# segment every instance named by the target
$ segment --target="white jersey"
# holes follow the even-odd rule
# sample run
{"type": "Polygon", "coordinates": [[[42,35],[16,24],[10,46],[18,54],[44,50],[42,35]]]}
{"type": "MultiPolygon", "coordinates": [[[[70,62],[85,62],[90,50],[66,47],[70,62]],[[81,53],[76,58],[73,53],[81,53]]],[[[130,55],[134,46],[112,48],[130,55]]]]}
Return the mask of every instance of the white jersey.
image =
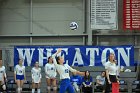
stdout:
{"type": "Polygon", "coordinates": [[[120,66],[117,66],[117,71],[116,75],[119,76],[120,76],[120,66]]]}
{"type": "Polygon", "coordinates": [[[47,78],[55,78],[57,74],[55,65],[53,64],[47,63],[45,66],[46,79],[47,78]]]}
{"type": "Polygon", "coordinates": [[[33,67],[31,71],[32,75],[32,79],[34,83],[39,83],[42,77],[41,72],[41,68],[37,68],[33,67]]]}
{"type": "Polygon", "coordinates": [[[25,71],[25,66],[16,65],[15,68],[15,70],[14,71],[16,75],[24,75],[25,71]]]}
{"type": "MultiPolygon", "coordinates": [[[[96,80],[99,80],[100,84],[103,85],[105,84],[105,77],[103,77],[100,75],[99,74],[96,78],[96,80]]],[[[96,82],[96,86],[99,86],[98,82],[97,84],[96,82]]]]}
{"type": "Polygon", "coordinates": [[[105,62],[105,69],[107,69],[109,73],[109,75],[117,75],[118,68],[115,63],[111,63],[109,60],[106,64],[105,62]]]}
{"type": "Polygon", "coordinates": [[[74,72],[76,72],[76,70],[72,68],[67,64],[61,65],[57,64],[55,57],[56,55],[55,54],[52,56],[54,64],[55,65],[57,70],[60,75],[60,79],[70,79],[69,72],[69,71],[74,72]]]}
{"type": "Polygon", "coordinates": [[[3,67],[0,67],[0,81],[3,81],[4,80],[3,76],[4,78],[6,74],[5,70],[5,66],[1,66],[3,67]]]}

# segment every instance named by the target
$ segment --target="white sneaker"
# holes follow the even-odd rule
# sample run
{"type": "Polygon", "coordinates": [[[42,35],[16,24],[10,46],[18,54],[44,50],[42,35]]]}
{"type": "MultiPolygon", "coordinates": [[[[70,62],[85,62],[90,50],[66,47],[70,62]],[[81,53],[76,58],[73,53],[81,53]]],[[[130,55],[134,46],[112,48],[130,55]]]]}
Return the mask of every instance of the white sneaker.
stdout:
{"type": "Polygon", "coordinates": [[[81,90],[79,89],[78,87],[76,90],[77,92],[81,90]]]}

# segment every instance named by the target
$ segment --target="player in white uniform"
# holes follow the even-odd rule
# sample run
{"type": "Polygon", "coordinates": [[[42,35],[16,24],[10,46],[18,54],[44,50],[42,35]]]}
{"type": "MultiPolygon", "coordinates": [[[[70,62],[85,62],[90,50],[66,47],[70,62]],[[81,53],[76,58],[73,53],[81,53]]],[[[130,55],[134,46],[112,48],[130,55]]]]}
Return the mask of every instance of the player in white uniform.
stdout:
{"type": "Polygon", "coordinates": [[[17,83],[17,87],[19,87],[17,89],[18,93],[21,93],[23,85],[26,80],[25,70],[25,66],[22,65],[23,61],[21,58],[19,61],[19,64],[16,65],[14,71],[15,82],[17,83]]]}
{"type": "Polygon", "coordinates": [[[39,62],[37,62],[35,63],[35,67],[33,67],[31,71],[32,75],[32,93],[35,93],[35,88],[38,88],[37,89],[37,93],[40,93],[40,85],[42,76],[41,73],[41,68],[39,66],[39,62]],[[36,87],[36,86],[37,86],[38,87],[36,87]]]}
{"type": "Polygon", "coordinates": [[[117,74],[118,69],[116,65],[115,54],[111,53],[110,53],[109,57],[108,60],[109,58],[108,62],[105,63],[106,75],[106,86],[105,93],[110,93],[110,88],[111,90],[112,83],[117,83],[118,82],[119,83],[118,79],[117,74]]]}
{"type": "Polygon", "coordinates": [[[6,77],[5,66],[2,66],[2,60],[0,60],[0,92],[6,91],[5,79],[6,81],[7,79],[6,77]]]}
{"type": "Polygon", "coordinates": [[[48,60],[48,62],[45,66],[46,79],[48,92],[48,93],[52,92],[50,91],[51,89],[51,84],[53,87],[53,93],[56,93],[57,92],[56,81],[56,76],[57,74],[55,64],[54,66],[52,57],[49,57],[48,60]]]}
{"type": "Polygon", "coordinates": [[[68,93],[74,93],[75,92],[73,87],[70,81],[69,71],[74,72],[77,74],[83,75],[84,77],[85,73],[83,72],[81,72],[76,70],[72,68],[67,64],[64,64],[64,59],[63,58],[59,56],[60,57],[55,58],[55,56],[61,52],[61,49],[57,49],[59,50],[52,56],[54,64],[55,65],[57,70],[60,75],[61,82],[60,85],[60,93],[65,93],[67,89],[68,91],[68,93]]]}

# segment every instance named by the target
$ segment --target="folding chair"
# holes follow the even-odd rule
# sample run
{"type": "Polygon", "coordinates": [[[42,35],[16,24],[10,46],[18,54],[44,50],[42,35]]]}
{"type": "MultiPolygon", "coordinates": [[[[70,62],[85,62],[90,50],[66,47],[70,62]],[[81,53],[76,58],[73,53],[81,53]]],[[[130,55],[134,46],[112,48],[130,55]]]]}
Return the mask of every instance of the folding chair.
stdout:
{"type": "Polygon", "coordinates": [[[24,82],[24,83],[22,91],[31,91],[32,90],[31,87],[31,82],[29,81],[28,81],[24,82]]]}
{"type": "Polygon", "coordinates": [[[134,80],[132,84],[132,92],[140,93],[138,92],[140,92],[140,88],[137,87],[140,86],[140,80],[134,80]]]}
{"type": "Polygon", "coordinates": [[[10,79],[9,81],[8,79],[7,86],[7,90],[10,92],[14,93],[16,90],[16,88],[14,88],[15,82],[15,80],[14,79],[10,79]]]}
{"type": "Polygon", "coordinates": [[[119,80],[120,86],[119,91],[122,92],[128,92],[127,83],[126,84],[125,80],[119,80]]]}

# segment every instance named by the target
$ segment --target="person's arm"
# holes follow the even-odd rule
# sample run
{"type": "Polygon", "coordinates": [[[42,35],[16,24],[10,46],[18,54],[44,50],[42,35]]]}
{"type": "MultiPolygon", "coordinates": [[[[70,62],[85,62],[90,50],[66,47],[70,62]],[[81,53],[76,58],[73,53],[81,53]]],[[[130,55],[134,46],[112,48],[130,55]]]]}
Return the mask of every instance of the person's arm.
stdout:
{"type": "Polygon", "coordinates": [[[97,84],[101,85],[100,81],[97,79],[96,82],[97,84]]]}
{"type": "Polygon", "coordinates": [[[92,83],[91,81],[90,84],[89,83],[88,87],[91,87],[92,83]]]}
{"type": "Polygon", "coordinates": [[[26,76],[25,69],[25,65],[24,68],[24,73],[23,71],[24,75],[24,81],[26,81],[26,76]]]}
{"type": "Polygon", "coordinates": [[[116,76],[116,77],[118,84],[120,83],[119,80],[118,76],[116,76]]]}
{"type": "Polygon", "coordinates": [[[110,78],[109,77],[109,73],[108,69],[109,67],[109,63],[106,63],[105,65],[106,77],[109,84],[111,84],[110,78]]]}
{"type": "Polygon", "coordinates": [[[55,60],[56,55],[60,53],[62,50],[63,49],[58,49],[56,53],[52,55],[54,65],[57,66],[58,65],[56,59],[55,60]]]}
{"type": "Polygon", "coordinates": [[[116,76],[116,78],[119,83],[119,78],[118,77],[120,73],[120,69],[118,65],[117,67],[116,76]]]}
{"type": "Polygon", "coordinates": [[[91,75],[90,77],[90,82],[89,86],[90,88],[92,84],[92,80],[93,82],[91,75]]]}
{"type": "Polygon", "coordinates": [[[85,72],[76,71],[76,74],[78,74],[82,76],[85,76],[85,72]]]}
{"type": "Polygon", "coordinates": [[[84,87],[87,87],[87,84],[86,86],[84,77],[82,77],[81,82],[84,87]]]}
{"type": "Polygon", "coordinates": [[[47,71],[47,67],[48,69],[47,65],[47,63],[44,68],[45,68],[45,73],[48,77],[49,75],[47,71]]]}
{"type": "Polygon", "coordinates": [[[14,71],[14,79],[16,83],[16,78],[17,68],[16,67],[18,66],[15,66],[14,71]]]}
{"type": "Polygon", "coordinates": [[[88,87],[87,86],[85,82],[84,78],[83,76],[82,83],[84,86],[84,87],[88,87]]]}
{"type": "Polygon", "coordinates": [[[106,68],[106,77],[109,84],[111,84],[111,82],[109,76],[109,72],[106,68]]]}
{"type": "Polygon", "coordinates": [[[33,69],[32,67],[31,72],[31,76],[33,80],[34,77],[33,72],[34,74],[33,69]]]}
{"type": "Polygon", "coordinates": [[[76,72],[76,74],[78,74],[82,76],[86,75],[85,74],[85,72],[81,72],[76,70],[77,69],[74,69],[68,65],[67,65],[69,70],[72,72],[76,72]]]}
{"type": "Polygon", "coordinates": [[[71,72],[75,73],[76,72],[78,71],[75,69],[74,69],[67,64],[65,64],[71,72]]]}
{"type": "Polygon", "coordinates": [[[83,83],[84,87],[86,87],[88,86],[84,83],[86,82],[82,82],[82,85],[83,83]]]}
{"type": "Polygon", "coordinates": [[[41,69],[40,67],[40,80],[42,78],[41,69]]]}
{"type": "Polygon", "coordinates": [[[7,79],[6,70],[4,66],[4,73],[3,71],[4,80],[7,81],[7,79]]]}
{"type": "Polygon", "coordinates": [[[119,79],[117,74],[116,77],[117,81],[119,84],[119,79]]]}
{"type": "Polygon", "coordinates": [[[116,74],[116,78],[118,81],[118,74],[116,74]]]}
{"type": "Polygon", "coordinates": [[[96,83],[100,85],[101,85],[100,79],[99,81],[100,76],[97,76],[96,79],[96,83]]]}

